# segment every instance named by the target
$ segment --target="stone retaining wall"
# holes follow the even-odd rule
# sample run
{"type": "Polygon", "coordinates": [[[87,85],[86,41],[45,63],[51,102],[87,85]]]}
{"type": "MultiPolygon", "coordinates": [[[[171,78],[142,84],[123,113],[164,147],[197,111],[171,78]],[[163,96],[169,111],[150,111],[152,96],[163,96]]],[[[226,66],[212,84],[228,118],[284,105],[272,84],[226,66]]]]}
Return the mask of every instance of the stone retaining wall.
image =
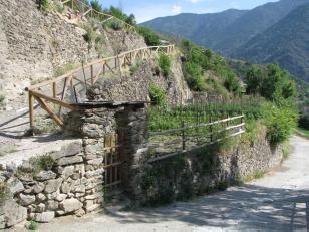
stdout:
{"type": "MultiPolygon", "coordinates": [[[[137,173],[131,184],[135,186],[133,194],[136,204],[141,205],[153,205],[171,202],[175,200],[187,200],[195,196],[219,190],[222,190],[231,185],[259,176],[280,164],[283,158],[282,145],[272,149],[266,138],[252,145],[241,143],[228,152],[223,152],[219,145],[206,146],[202,148],[190,151],[185,154],[150,163],[147,162],[147,154],[144,154],[139,162],[139,168],[137,173]]],[[[261,136],[265,138],[265,135],[261,136]]]]}

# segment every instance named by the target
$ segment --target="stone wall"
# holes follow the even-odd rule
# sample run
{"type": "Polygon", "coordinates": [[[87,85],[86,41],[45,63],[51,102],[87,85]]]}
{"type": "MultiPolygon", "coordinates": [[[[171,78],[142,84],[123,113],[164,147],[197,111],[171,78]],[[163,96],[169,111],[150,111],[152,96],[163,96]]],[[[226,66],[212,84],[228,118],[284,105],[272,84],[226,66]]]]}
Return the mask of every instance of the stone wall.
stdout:
{"type": "Polygon", "coordinates": [[[195,196],[218,190],[223,190],[228,186],[238,183],[266,172],[280,164],[283,158],[282,147],[272,148],[266,139],[264,139],[252,145],[241,143],[228,152],[222,152],[219,144],[189,151],[185,154],[180,155],[149,163],[147,157],[152,156],[149,151],[143,155],[143,159],[139,160],[139,171],[133,179],[134,191],[134,199],[137,204],[146,205],[153,205],[171,202],[175,200],[187,200],[195,196]]]}
{"type": "MultiPolygon", "coordinates": [[[[5,96],[5,109],[9,110],[13,108],[25,107],[27,98],[25,94],[24,88],[34,83],[36,83],[53,76],[55,69],[66,64],[77,64],[84,60],[91,60],[99,57],[94,47],[88,50],[88,45],[83,36],[86,32],[81,26],[84,22],[77,22],[55,12],[44,13],[38,10],[34,0],[0,0],[0,94],[5,96]]],[[[127,50],[146,46],[142,37],[134,33],[129,33],[121,30],[119,31],[108,30],[106,31],[101,31],[104,39],[102,46],[103,56],[106,57],[114,55],[127,50]]]]}
{"type": "MultiPolygon", "coordinates": [[[[107,171],[104,167],[106,156],[110,151],[105,149],[107,136],[116,133],[120,134],[121,145],[119,149],[122,165],[120,174],[125,183],[131,183],[127,180],[134,176],[136,172],[135,160],[139,160],[138,155],[142,154],[139,150],[145,140],[146,132],[146,113],[143,103],[130,105],[113,105],[71,112],[67,119],[72,123],[67,123],[67,132],[78,134],[81,139],[63,147],[59,151],[46,154],[26,161],[17,168],[8,166],[0,172],[0,189],[3,184],[8,191],[4,196],[0,195],[0,229],[12,226],[26,219],[41,222],[49,222],[55,217],[70,214],[80,216],[101,208],[104,201],[104,176],[107,171]]],[[[124,184],[123,189],[129,193],[131,186],[124,184]]]]}
{"type": "Polygon", "coordinates": [[[171,73],[167,78],[161,72],[155,59],[144,62],[139,66],[137,71],[130,75],[131,74],[125,72],[117,78],[101,78],[93,87],[88,90],[88,99],[95,101],[149,101],[149,87],[150,83],[154,83],[165,91],[167,96],[167,100],[172,104],[180,104],[181,102],[185,102],[192,97],[191,92],[184,77],[182,70],[180,59],[176,54],[173,58],[171,73]]]}

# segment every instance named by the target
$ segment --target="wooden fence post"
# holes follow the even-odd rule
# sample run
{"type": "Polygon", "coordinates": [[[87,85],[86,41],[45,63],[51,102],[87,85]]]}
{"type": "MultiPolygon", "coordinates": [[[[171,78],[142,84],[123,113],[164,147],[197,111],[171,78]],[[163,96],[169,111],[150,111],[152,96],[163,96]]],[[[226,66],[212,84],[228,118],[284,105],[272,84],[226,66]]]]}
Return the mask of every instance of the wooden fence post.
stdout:
{"type": "Polygon", "coordinates": [[[53,97],[56,98],[57,96],[56,82],[54,82],[52,83],[53,93],[53,97]]]}
{"type": "Polygon", "coordinates": [[[29,115],[30,125],[30,129],[33,130],[35,125],[34,124],[34,108],[33,104],[34,102],[34,98],[31,92],[29,90],[28,94],[29,102],[29,115]]]}

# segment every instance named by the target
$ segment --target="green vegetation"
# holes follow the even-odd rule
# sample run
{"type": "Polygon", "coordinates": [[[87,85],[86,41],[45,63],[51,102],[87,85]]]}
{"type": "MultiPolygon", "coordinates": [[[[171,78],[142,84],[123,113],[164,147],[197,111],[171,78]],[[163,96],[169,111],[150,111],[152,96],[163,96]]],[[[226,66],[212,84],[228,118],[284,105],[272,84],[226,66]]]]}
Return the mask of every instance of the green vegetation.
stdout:
{"type": "Polygon", "coordinates": [[[68,64],[64,64],[63,66],[58,67],[54,69],[54,76],[57,77],[63,75],[72,70],[78,67],[79,65],[80,64],[66,63],[68,64]]]}
{"type": "Polygon", "coordinates": [[[159,86],[157,84],[151,83],[149,86],[149,93],[151,101],[152,101],[156,104],[164,107],[166,105],[167,101],[166,96],[166,92],[159,86]]]}
{"type": "Polygon", "coordinates": [[[38,230],[39,224],[38,223],[34,221],[30,221],[27,226],[27,229],[33,231],[34,231],[38,230]]]}
{"type": "Polygon", "coordinates": [[[47,11],[47,10],[49,6],[49,1],[47,0],[38,0],[36,1],[38,5],[38,9],[43,11],[47,11]]]}
{"type": "Polygon", "coordinates": [[[156,46],[160,45],[160,38],[156,33],[149,29],[144,27],[137,27],[137,31],[140,35],[144,37],[145,42],[147,45],[148,46],[156,46]]]}
{"type": "Polygon", "coordinates": [[[130,66],[129,71],[131,76],[135,74],[140,68],[143,62],[142,60],[140,60],[136,61],[133,65],[130,66]]]}
{"type": "Polygon", "coordinates": [[[43,155],[45,156],[35,157],[30,159],[29,161],[29,165],[25,166],[22,166],[18,167],[16,174],[18,176],[28,176],[33,177],[36,175],[41,171],[45,170],[46,171],[51,170],[55,163],[54,159],[49,155],[43,155]]]}
{"type": "Polygon", "coordinates": [[[170,75],[171,71],[171,59],[168,55],[164,53],[160,53],[159,58],[159,66],[161,70],[162,71],[164,76],[167,77],[170,75]]]}
{"type": "Polygon", "coordinates": [[[283,158],[286,159],[287,159],[292,151],[292,146],[288,143],[287,142],[283,144],[283,158]]]}
{"type": "Polygon", "coordinates": [[[211,50],[196,46],[191,42],[185,39],[182,43],[182,49],[185,56],[185,61],[183,67],[185,77],[191,89],[195,91],[200,91],[215,92],[219,92],[224,94],[224,89],[234,95],[239,95],[241,92],[241,86],[239,80],[235,74],[224,59],[224,58],[212,52],[211,50]],[[205,74],[207,72],[212,72],[217,78],[206,77],[205,74]]]}

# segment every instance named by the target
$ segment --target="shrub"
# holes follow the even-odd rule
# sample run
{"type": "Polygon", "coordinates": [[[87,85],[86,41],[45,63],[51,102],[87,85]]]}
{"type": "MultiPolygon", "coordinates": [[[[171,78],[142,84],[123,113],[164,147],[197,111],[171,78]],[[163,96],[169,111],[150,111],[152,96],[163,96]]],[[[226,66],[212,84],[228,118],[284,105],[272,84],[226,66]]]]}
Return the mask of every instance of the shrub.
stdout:
{"type": "Polygon", "coordinates": [[[195,91],[205,91],[206,89],[205,83],[202,77],[202,68],[197,64],[193,62],[189,61],[184,64],[184,71],[186,80],[190,88],[191,89],[195,91]]]}
{"type": "Polygon", "coordinates": [[[305,114],[302,114],[300,118],[298,123],[300,128],[302,128],[308,130],[309,130],[309,113],[305,114]]]}
{"type": "Polygon", "coordinates": [[[139,27],[138,26],[137,31],[140,35],[144,37],[145,43],[149,46],[156,46],[160,45],[160,38],[156,33],[149,29],[144,27],[139,27]]]}
{"type": "Polygon", "coordinates": [[[296,109],[290,105],[282,106],[278,106],[271,103],[267,103],[263,105],[264,109],[263,111],[265,115],[264,118],[264,123],[267,127],[267,137],[270,142],[272,145],[276,145],[283,142],[287,140],[293,132],[296,127],[298,118],[298,115],[296,109]]]}
{"type": "Polygon", "coordinates": [[[112,21],[107,25],[114,30],[121,30],[123,27],[123,23],[122,22],[117,20],[118,21],[114,20],[115,21],[112,21]]]}
{"type": "Polygon", "coordinates": [[[27,227],[28,231],[29,230],[35,231],[38,230],[38,223],[34,221],[30,221],[27,227]]]}
{"type": "Polygon", "coordinates": [[[93,0],[90,2],[90,6],[95,10],[99,12],[102,12],[103,10],[102,5],[97,1],[99,0],[93,0]]]}
{"type": "Polygon", "coordinates": [[[139,69],[142,64],[142,60],[138,60],[135,64],[131,65],[129,70],[130,72],[130,74],[131,76],[135,74],[139,69]]]}
{"type": "Polygon", "coordinates": [[[166,54],[164,53],[160,53],[159,60],[159,64],[160,68],[162,71],[164,76],[167,77],[168,77],[171,72],[171,61],[170,57],[166,54]]]}
{"type": "Polygon", "coordinates": [[[230,72],[229,71],[226,75],[224,82],[224,85],[228,91],[233,92],[235,94],[240,94],[241,92],[241,88],[240,83],[238,79],[235,75],[234,73],[230,72]]]}
{"type": "Polygon", "coordinates": [[[154,104],[162,105],[166,105],[166,93],[162,88],[157,85],[153,83],[152,82],[149,86],[149,93],[151,100],[152,101],[156,103],[154,104]]]}
{"type": "Polygon", "coordinates": [[[43,11],[47,11],[48,7],[49,7],[49,3],[48,0],[37,0],[38,8],[38,9],[43,11]]]}

